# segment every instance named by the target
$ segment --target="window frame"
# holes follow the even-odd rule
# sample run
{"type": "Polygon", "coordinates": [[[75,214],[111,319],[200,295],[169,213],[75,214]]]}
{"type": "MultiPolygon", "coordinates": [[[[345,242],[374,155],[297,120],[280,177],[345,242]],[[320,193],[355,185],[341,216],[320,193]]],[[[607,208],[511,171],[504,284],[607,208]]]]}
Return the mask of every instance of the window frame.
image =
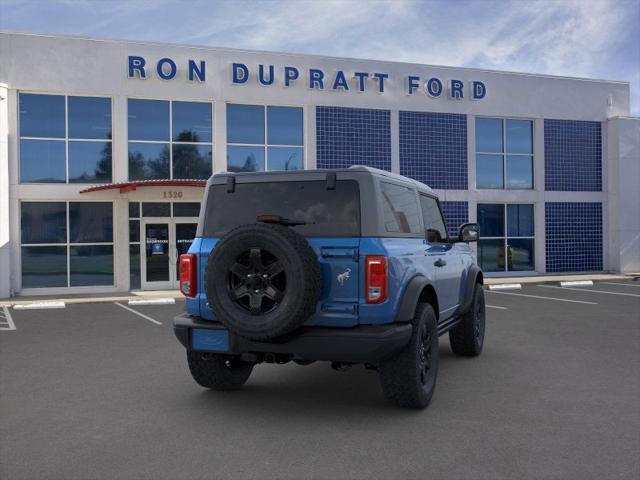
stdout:
{"type": "MultiPolygon", "coordinates": [[[[225,111],[230,105],[253,106],[258,106],[263,108],[264,122],[264,143],[257,143],[253,144],[228,142],[228,127],[226,120],[227,116],[225,114],[226,134],[227,136],[225,140],[226,150],[229,146],[236,147],[255,147],[262,148],[264,152],[264,172],[275,171],[282,171],[280,170],[269,170],[269,156],[268,151],[270,147],[283,148],[301,148],[303,156],[302,161],[302,170],[307,169],[307,148],[308,138],[306,126],[307,120],[307,108],[305,105],[283,104],[275,104],[260,102],[251,103],[231,102],[229,101],[225,103],[225,111]],[[276,144],[270,144],[268,137],[268,107],[274,107],[297,108],[302,109],[302,145],[276,144]]],[[[227,170],[229,169],[228,160],[228,151],[225,159],[227,170]]]]}
{"type": "Polygon", "coordinates": [[[22,288],[22,247],[64,247],[66,252],[66,286],[54,287],[29,287],[21,290],[30,291],[40,291],[43,289],[93,289],[98,288],[102,289],[115,287],[116,279],[115,241],[117,234],[117,223],[115,217],[115,201],[111,200],[47,200],[33,200],[21,199],[19,202],[19,231],[22,232],[22,204],[27,203],[64,203],[65,207],[66,237],[64,242],[56,243],[22,243],[22,239],[20,239],[20,258],[19,262],[20,282],[22,288]],[[71,237],[69,208],[71,203],[107,203],[111,204],[112,214],[112,242],[70,242],[71,237]],[[112,254],[113,280],[111,284],[99,285],[71,286],[71,247],[76,247],[79,246],[112,246],[112,254]]]}
{"type": "MultiPolygon", "coordinates": [[[[502,117],[479,115],[475,117],[474,122],[480,119],[500,120],[502,128],[502,147],[501,152],[489,152],[477,150],[477,123],[474,123],[474,144],[476,172],[476,183],[475,188],[478,190],[515,190],[530,191],[536,189],[535,172],[534,159],[535,161],[535,119],[528,117],[502,117]],[[502,188],[478,187],[478,179],[477,161],[478,155],[493,155],[502,157],[502,188]],[[507,120],[523,121],[527,121],[531,123],[531,153],[511,153],[507,152],[507,120]],[[507,186],[507,156],[529,157],[531,160],[531,188],[515,188],[507,186]]],[[[486,204],[491,202],[482,202],[486,204]]]]}
{"type": "MultiPolygon", "coordinates": [[[[126,118],[127,122],[126,126],[127,134],[126,140],[127,152],[127,181],[133,181],[130,176],[129,153],[129,147],[131,143],[147,144],[164,145],[168,145],[169,155],[169,175],[166,179],[174,179],[173,162],[173,145],[186,145],[211,146],[211,169],[212,175],[215,170],[214,166],[215,162],[215,101],[211,100],[185,99],[172,99],[152,98],[136,96],[126,96],[126,118]],[[129,138],[129,100],[140,100],[168,102],[169,106],[169,133],[167,140],[133,140],[129,138]],[[173,140],[173,102],[186,103],[198,103],[209,104],[211,109],[211,142],[186,142],[173,140]]],[[[137,181],[143,181],[144,179],[137,181]]]]}
{"type": "Polygon", "coordinates": [[[72,95],[64,93],[41,92],[28,90],[19,90],[17,93],[17,121],[18,165],[18,183],[24,185],[66,185],[107,184],[113,182],[114,162],[114,141],[113,114],[114,100],[112,95],[98,94],[72,95]],[[44,137],[22,136],[20,130],[20,94],[31,95],[39,95],[58,96],[64,98],[64,136],[60,138],[54,137],[44,137]],[[22,182],[21,177],[22,172],[21,157],[21,140],[50,141],[64,142],[65,162],[64,182],[22,182]],[[110,102],[111,130],[111,138],[98,139],[94,138],[75,138],[69,136],[69,114],[68,101],[69,97],[96,98],[107,98],[110,102]],[[82,182],[69,182],[69,141],[74,142],[84,142],[95,143],[99,142],[111,144],[111,179],[107,182],[98,182],[94,181],[82,182]]]}
{"type": "Polygon", "coordinates": [[[384,177],[377,182],[377,192],[378,202],[377,206],[379,210],[379,233],[381,237],[415,238],[425,239],[426,235],[423,215],[419,197],[419,191],[414,186],[395,182],[392,178],[384,177]],[[385,201],[382,194],[382,184],[385,183],[397,187],[405,188],[412,192],[415,199],[417,210],[418,220],[420,227],[420,232],[404,232],[388,231],[386,227],[386,222],[384,216],[384,203],[385,201]]]}
{"type": "MultiPolygon", "coordinates": [[[[502,240],[505,253],[505,266],[503,270],[491,271],[486,273],[494,273],[498,274],[507,273],[515,273],[520,274],[530,272],[535,272],[535,246],[536,242],[535,229],[535,203],[531,202],[508,202],[486,201],[476,203],[476,217],[478,220],[478,210],[479,206],[488,204],[493,205],[501,205],[503,208],[503,220],[504,236],[483,236],[480,230],[480,241],[485,240],[502,240]],[[532,270],[512,270],[508,269],[508,263],[506,260],[508,240],[511,239],[528,239],[533,241],[533,247],[534,261],[532,270]],[[532,207],[532,216],[533,236],[512,236],[508,235],[508,205],[527,205],[532,207]]],[[[478,249],[480,246],[478,243],[478,249]]]]}
{"type": "Polygon", "coordinates": [[[440,245],[444,244],[448,244],[452,243],[451,238],[448,232],[448,227],[447,222],[442,210],[440,202],[437,196],[431,195],[424,192],[418,191],[418,199],[420,208],[422,213],[423,221],[423,229],[425,233],[425,239],[427,239],[427,235],[426,228],[427,226],[424,222],[424,212],[422,208],[422,204],[419,197],[424,197],[432,199],[435,201],[443,223],[445,235],[444,240],[440,242],[429,242],[427,243],[440,245]]]}

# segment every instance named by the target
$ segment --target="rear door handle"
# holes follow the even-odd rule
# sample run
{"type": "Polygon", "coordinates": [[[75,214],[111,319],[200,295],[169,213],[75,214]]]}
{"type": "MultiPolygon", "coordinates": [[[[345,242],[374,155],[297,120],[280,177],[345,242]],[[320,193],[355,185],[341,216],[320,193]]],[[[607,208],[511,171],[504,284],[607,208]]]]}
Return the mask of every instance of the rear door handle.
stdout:
{"type": "Polygon", "coordinates": [[[446,265],[446,261],[440,258],[434,262],[434,266],[438,267],[442,267],[446,265]]]}

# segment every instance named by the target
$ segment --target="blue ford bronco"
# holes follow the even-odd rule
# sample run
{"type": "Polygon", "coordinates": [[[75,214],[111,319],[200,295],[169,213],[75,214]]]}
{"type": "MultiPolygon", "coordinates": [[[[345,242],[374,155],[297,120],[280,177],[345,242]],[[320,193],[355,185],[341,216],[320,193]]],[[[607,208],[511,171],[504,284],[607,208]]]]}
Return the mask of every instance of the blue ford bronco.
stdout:
{"type": "Polygon", "coordinates": [[[180,289],[186,297],[186,312],[174,319],[174,333],[186,349],[190,372],[198,384],[216,390],[239,389],[247,380],[256,364],[294,362],[304,365],[317,361],[330,361],[339,371],[357,363],[378,371],[385,398],[402,407],[425,408],[433,395],[438,369],[438,337],[448,331],[452,350],[458,355],[477,356],[482,350],[485,328],[485,310],[482,273],[467,242],[479,240],[478,224],[462,224],[456,237],[449,236],[436,194],[427,186],[413,180],[376,169],[358,166],[344,169],[256,173],[223,173],[212,176],[207,184],[195,239],[188,253],[180,257],[180,289]]]}

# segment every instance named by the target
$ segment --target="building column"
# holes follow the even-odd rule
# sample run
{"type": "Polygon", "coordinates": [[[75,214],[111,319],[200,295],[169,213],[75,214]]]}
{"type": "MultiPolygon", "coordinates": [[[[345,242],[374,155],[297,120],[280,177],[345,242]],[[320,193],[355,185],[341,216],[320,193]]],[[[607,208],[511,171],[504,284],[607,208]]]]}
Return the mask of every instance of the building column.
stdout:
{"type": "Polygon", "coordinates": [[[0,82],[0,298],[9,297],[11,292],[10,281],[10,247],[11,245],[9,236],[10,228],[10,218],[9,167],[8,144],[8,123],[9,119],[8,108],[8,86],[0,82]]]}
{"type": "Polygon", "coordinates": [[[534,187],[537,199],[534,208],[534,267],[537,273],[546,273],[546,241],[545,196],[545,162],[544,139],[544,119],[540,118],[535,118],[533,128],[533,175],[534,187]]]}
{"type": "Polygon", "coordinates": [[[640,273],[640,213],[640,196],[637,189],[640,184],[640,118],[627,118],[617,117],[610,119],[606,122],[607,134],[606,166],[607,170],[607,200],[606,209],[603,213],[608,217],[608,238],[606,244],[609,249],[605,253],[610,271],[625,273],[640,273]]]}
{"type": "Polygon", "coordinates": [[[399,111],[396,109],[392,109],[390,112],[390,124],[391,146],[391,170],[393,173],[400,174],[400,147],[399,143],[400,139],[399,124],[399,111]]]}

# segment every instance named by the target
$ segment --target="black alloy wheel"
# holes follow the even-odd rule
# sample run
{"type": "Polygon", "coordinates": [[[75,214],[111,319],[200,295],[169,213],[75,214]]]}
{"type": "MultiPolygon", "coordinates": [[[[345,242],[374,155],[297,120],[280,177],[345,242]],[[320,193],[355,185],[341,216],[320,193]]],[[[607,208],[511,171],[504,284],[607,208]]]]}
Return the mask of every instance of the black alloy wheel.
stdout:
{"type": "Polygon", "coordinates": [[[230,299],[254,315],[264,315],[276,309],[283,299],[286,288],[286,277],[282,263],[272,253],[260,248],[251,248],[238,256],[228,272],[228,283],[227,288],[230,299]]]}

